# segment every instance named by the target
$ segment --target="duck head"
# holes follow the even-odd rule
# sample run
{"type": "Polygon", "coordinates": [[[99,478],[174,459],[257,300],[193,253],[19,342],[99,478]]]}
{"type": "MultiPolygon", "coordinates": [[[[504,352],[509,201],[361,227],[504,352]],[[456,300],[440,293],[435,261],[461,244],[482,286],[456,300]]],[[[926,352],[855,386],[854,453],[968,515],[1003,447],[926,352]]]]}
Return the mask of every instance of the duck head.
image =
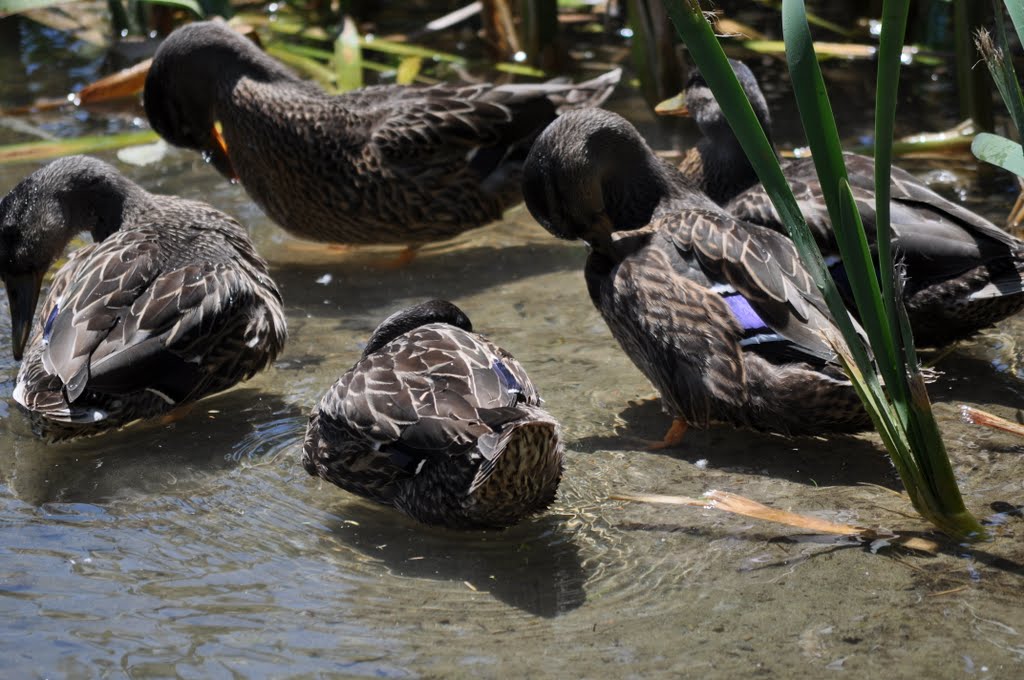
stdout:
{"type": "Polygon", "coordinates": [[[637,229],[649,223],[665,201],[675,196],[685,181],[675,170],[656,156],[633,126],[619,115],[600,109],[579,109],[564,113],[548,126],[533,144],[523,170],[523,193],[527,207],[536,220],[552,234],[563,239],[580,239],[597,249],[610,248],[612,231],[637,229]]]}
{"type": "MultiPolygon", "coordinates": [[[[695,67],[691,71],[682,92],[676,96],[659,104],[656,108],[657,114],[692,117],[705,137],[718,143],[738,144],[721,108],[699,69],[695,67]]],[[[771,141],[771,115],[762,91],[752,71],[744,63],[730,58],[730,64],[764,131],[771,141]]]]}
{"type": "Polygon", "coordinates": [[[442,323],[454,326],[471,333],[473,329],[470,319],[461,309],[452,303],[444,300],[433,299],[393,313],[379,324],[368,341],[363,353],[364,358],[375,352],[398,337],[419,327],[433,323],[442,323]]]}
{"type": "Polygon", "coordinates": [[[112,167],[98,160],[81,156],[72,156],[53,161],[24,179],[0,201],[0,274],[6,289],[12,321],[12,347],[14,358],[20,360],[28,338],[44,275],[75,234],[81,231],[91,231],[97,242],[119,228],[126,204],[134,193],[145,194],[141,189],[124,178],[112,167]]]}
{"type": "Polygon", "coordinates": [[[237,177],[222,136],[216,126],[218,97],[230,95],[230,88],[242,75],[269,82],[278,79],[294,80],[295,76],[259,49],[252,41],[236,32],[223,22],[210,21],[188,24],[179,28],[168,36],[157,51],[146,79],[143,98],[146,114],[153,129],[171,144],[200,151],[223,176],[233,179],[237,177]]]}

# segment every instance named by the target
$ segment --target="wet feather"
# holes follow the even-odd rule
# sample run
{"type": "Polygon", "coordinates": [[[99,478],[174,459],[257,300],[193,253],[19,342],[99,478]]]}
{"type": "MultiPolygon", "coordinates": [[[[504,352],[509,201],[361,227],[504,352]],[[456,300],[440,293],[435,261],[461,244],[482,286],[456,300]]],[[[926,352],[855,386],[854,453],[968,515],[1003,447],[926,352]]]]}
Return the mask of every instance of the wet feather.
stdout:
{"type": "MultiPolygon", "coordinates": [[[[90,434],[160,414],[232,386],[268,366],[285,344],[286,330],[280,294],[242,226],[228,216],[200,203],[150,194],[118,175],[115,169],[95,159],[74,157],[54,162],[32,176],[34,209],[16,216],[2,205],[15,205],[27,184],[18,185],[0,207],[0,228],[17,240],[48,223],[60,224],[64,244],[80,229],[106,235],[100,241],[78,249],[57,273],[39,312],[39,322],[19,371],[15,398],[30,413],[38,434],[54,439],[90,434]],[[116,225],[91,222],[98,206],[114,199],[123,206],[116,225]],[[82,215],[82,221],[70,222],[57,215],[82,215]],[[66,190],[81,185],[93,190],[66,190]]],[[[46,269],[64,246],[37,260],[46,269]]]]}
{"type": "Polygon", "coordinates": [[[522,366],[508,353],[471,330],[467,317],[451,303],[432,301],[392,315],[379,326],[362,357],[323,397],[311,415],[302,455],[304,469],[351,492],[394,507],[423,522],[458,528],[502,528],[546,508],[554,499],[563,466],[558,423],[541,407],[541,399],[522,366]]]}

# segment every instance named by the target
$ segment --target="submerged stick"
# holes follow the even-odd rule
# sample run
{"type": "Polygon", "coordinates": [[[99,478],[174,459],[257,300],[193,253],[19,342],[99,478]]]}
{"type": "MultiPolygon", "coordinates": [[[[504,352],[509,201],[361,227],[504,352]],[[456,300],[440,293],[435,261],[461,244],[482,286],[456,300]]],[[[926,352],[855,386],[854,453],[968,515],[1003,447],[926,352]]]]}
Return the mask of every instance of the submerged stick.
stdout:
{"type": "Polygon", "coordinates": [[[981,425],[1020,436],[1024,436],[1024,425],[1005,419],[980,409],[963,404],[960,404],[960,416],[962,421],[969,424],[981,425]]]}
{"type": "Polygon", "coordinates": [[[837,523],[811,516],[769,507],[751,499],[725,491],[712,490],[707,492],[700,498],[681,496],[649,494],[614,494],[608,497],[615,500],[671,505],[680,505],[720,510],[753,518],[820,533],[848,536],[869,542],[881,539],[914,550],[932,553],[937,552],[939,545],[935,542],[918,538],[898,536],[884,531],[854,525],[837,523]]]}

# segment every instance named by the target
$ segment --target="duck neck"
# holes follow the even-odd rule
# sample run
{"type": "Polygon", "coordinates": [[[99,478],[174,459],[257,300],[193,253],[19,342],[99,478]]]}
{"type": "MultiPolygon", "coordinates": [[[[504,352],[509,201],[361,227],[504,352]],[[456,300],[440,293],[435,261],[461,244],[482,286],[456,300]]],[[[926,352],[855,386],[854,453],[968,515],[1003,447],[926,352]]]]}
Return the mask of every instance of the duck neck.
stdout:
{"type": "MultiPolygon", "coordinates": [[[[684,172],[689,168],[688,175],[697,175],[692,178],[715,203],[724,204],[759,181],[757,174],[750,162],[739,141],[726,123],[725,128],[712,137],[705,137],[699,141],[695,148],[696,158],[687,158],[684,162],[684,172]]],[[[769,132],[768,139],[775,149],[769,132]]]]}
{"type": "Polygon", "coordinates": [[[85,167],[83,171],[69,178],[67,186],[57,194],[69,229],[69,238],[76,233],[88,231],[96,242],[101,242],[153,207],[153,198],[149,193],[104,164],[85,167]]]}
{"type": "Polygon", "coordinates": [[[641,157],[629,163],[620,154],[614,154],[608,160],[602,188],[605,211],[615,231],[633,230],[645,226],[654,219],[671,210],[690,206],[694,201],[701,202],[695,194],[695,188],[687,178],[669,163],[655,155],[646,145],[638,145],[623,153],[643,152],[641,157]]]}

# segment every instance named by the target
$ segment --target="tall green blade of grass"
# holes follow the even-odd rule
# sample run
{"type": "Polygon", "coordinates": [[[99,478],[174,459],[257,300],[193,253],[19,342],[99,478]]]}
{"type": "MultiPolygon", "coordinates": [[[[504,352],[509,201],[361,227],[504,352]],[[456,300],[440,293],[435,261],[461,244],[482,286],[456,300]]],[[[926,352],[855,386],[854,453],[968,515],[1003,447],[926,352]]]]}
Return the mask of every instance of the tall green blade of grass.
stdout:
{"type": "MultiPolygon", "coordinates": [[[[980,525],[966,510],[940,432],[931,409],[913,345],[913,339],[894,283],[889,286],[890,298],[883,303],[859,215],[848,190],[845,168],[828,102],[804,13],[804,0],[783,0],[783,30],[790,70],[804,128],[808,135],[822,188],[838,183],[840,200],[850,201],[849,211],[829,202],[828,208],[849,278],[865,278],[853,286],[856,302],[892,402],[900,417],[905,445],[890,451],[913,502],[920,513],[952,536],[963,537],[983,535],[980,525]],[[911,456],[902,457],[907,449],[911,456]]],[[[876,98],[876,144],[881,146],[876,156],[876,213],[879,219],[877,239],[880,248],[889,251],[890,228],[888,210],[892,132],[901,55],[908,5],[906,0],[884,0],[883,18],[890,24],[881,37],[876,98]]],[[[891,252],[877,262],[877,270],[892,283],[894,273],[891,252]]]]}
{"type": "MultiPolygon", "coordinates": [[[[801,114],[812,148],[836,234],[865,327],[881,366],[877,368],[859,337],[805,223],[771,147],[763,133],[697,0],[666,1],[670,16],[722,108],[791,235],[803,261],[817,283],[845,339],[849,354],[839,345],[844,366],[884,442],[918,511],[949,535],[964,539],[985,535],[977,521],[965,510],[921,381],[905,312],[898,298],[883,304],[880,283],[847,179],[838,139],[813,49],[802,1],[783,1],[787,49],[794,85],[801,101],[801,114]],[[886,378],[886,390],[881,387],[879,368],[886,378]],[[897,311],[894,317],[886,313],[887,307],[897,311]]],[[[889,120],[881,125],[890,145],[882,154],[891,154],[891,131],[902,39],[899,17],[906,7],[888,7],[886,16],[897,21],[882,37],[887,42],[882,83],[886,100],[879,105],[889,120]]],[[[895,296],[899,289],[894,277],[887,286],[895,296]]],[[[888,182],[889,171],[887,162],[882,172],[888,182]]]]}
{"type": "MultiPolygon", "coordinates": [[[[898,375],[902,364],[897,355],[892,329],[895,325],[888,322],[868,243],[856,208],[850,214],[850,224],[841,219],[842,211],[841,202],[846,200],[841,184],[848,181],[840,140],[804,13],[803,1],[782,0],[783,32],[788,63],[798,107],[822,190],[861,320],[871,342],[879,368],[890,390],[903,384],[898,375]]],[[[897,408],[906,399],[896,399],[897,408]]]]}
{"type": "MultiPolygon", "coordinates": [[[[881,296],[890,333],[895,342],[902,338],[898,322],[899,315],[891,246],[890,191],[892,155],[895,132],[894,126],[903,42],[906,31],[909,8],[909,0],[887,0],[883,5],[882,25],[878,57],[875,108],[875,147],[874,184],[876,200],[876,246],[879,265],[878,272],[881,285],[881,296]]],[[[914,367],[918,364],[912,341],[903,351],[909,352],[907,364],[914,367]]]]}
{"type": "Polygon", "coordinates": [[[875,135],[876,144],[875,165],[876,233],[883,299],[891,320],[899,320],[893,334],[902,345],[905,361],[911,418],[909,422],[913,457],[927,480],[924,490],[929,496],[922,502],[938,517],[931,520],[938,524],[952,520],[953,531],[981,536],[984,532],[976,520],[966,509],[937,423],[934,417],[917,356],[909,323],[899,287],[894,282],[894,262],[891,251],[890,194],[892,148],[902,50],[909,11],[909,0],[884,0],[877,77],[875,135]]]}

